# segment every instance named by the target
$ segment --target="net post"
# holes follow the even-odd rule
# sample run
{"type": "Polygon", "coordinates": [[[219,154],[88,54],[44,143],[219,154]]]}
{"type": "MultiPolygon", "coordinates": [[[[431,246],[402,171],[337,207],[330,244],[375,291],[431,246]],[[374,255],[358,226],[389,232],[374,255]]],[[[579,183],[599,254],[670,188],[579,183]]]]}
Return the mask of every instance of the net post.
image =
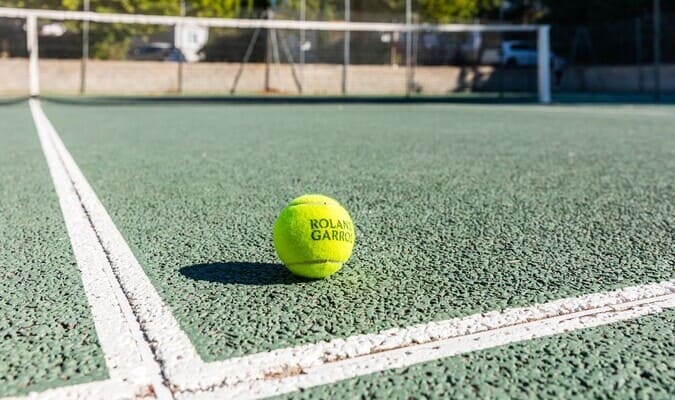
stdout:
{"type": "MultiPolygon", "coordinates": [[[[87,63],[89,56],[89,20],[82,20],[82,56],[80,68],[80,94],[84,94],[86,90],[86,77],[87,63]]],[[[84,0],[83,11],[85,12],[90,12],[90,0],[84,0]]]]}
{"type": "Polygon", "coordinates": [[[551,102],[551,88],[550,65],[550,26],[546,25],[542,25],[537,28],[537,40],[538,90],[539,103],[547,104],[551,102]]]}
{"type": "MultiPolygon", "coordinates": [[[[350,60],[350,34],[349,30],[345,30],[344,35],[344,45],[342,79],[342,94],[347,95],[348,67],[350,60]]],[[[345,14],[344,19],[347,24],[350,20],[350,0],[345,0],[345,14]]]]}
{"type": "MultiPolygon", "coordinates": [[[[270,69],[271,47],[271,29],[266,27],[266,36],[265,59],[265,68],[264,85],[264,89],[265,93],[269,93],[271,89],[270,82],[270,69]]],[[[273,11],[269,6],[266,11],[266,18],[269,20],[273,19],[273,11]]]]}
{"type": "Polygon", "coordinates": [[[406,51],[406,96],[410,96],[411,92],[412,84],[412,20],[412,9],[411,0],[406,0],[406,51]]]}
{"type": "Polygon", "coordinates": [[[177,23],[174,27],[174,47],[176,47],[178,56],[179,57],[177,69],[177,93],[182,95],[183,91],[183,82],[184,68],[183,64],[184,64],[182,48],[183,47],[182,38],[184,33],[183,30],[183,25],[177,23]]]}
{"type": "Polygon", "coordinates": [[[34,15],[28,15],[26,23],[27,44],[29,55],[29,88],[31,97],[39,97],[40,93],[39,80],[38,55],[38,45],[37,22],[37,17],[34,15]]]}
{"type": "MultiPolygon", "coordinates": [[[[176,47],[178,56],[179,58],[178,62],[177,81],[177,90],[178,94],[183,94],[183,88],[184,68],[183,64],[184,62],[183,43],[184,29],[184,25],[180,23],[174,24],[174,47],[176,47]]],[[[185,0],[180,0],[180,16],[185,18],[186,14],[186,4],[185,0]]]]}

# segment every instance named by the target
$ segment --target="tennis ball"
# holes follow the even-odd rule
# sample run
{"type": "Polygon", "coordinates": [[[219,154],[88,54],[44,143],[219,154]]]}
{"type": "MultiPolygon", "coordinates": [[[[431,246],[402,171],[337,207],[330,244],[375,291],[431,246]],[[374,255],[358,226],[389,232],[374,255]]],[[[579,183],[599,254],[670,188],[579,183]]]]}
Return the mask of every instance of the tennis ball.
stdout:
{"type": "Polygon", "coordinates": [[[355,239],[355,231],[350,215],[336,200],[322,195],[314,194],[300,196],[293,200],[282,210],[275,223],[273,232],[275,248],[280,259],[293,274],[308,278],[324,278],[338,271],[351,255],[355,239]]]}

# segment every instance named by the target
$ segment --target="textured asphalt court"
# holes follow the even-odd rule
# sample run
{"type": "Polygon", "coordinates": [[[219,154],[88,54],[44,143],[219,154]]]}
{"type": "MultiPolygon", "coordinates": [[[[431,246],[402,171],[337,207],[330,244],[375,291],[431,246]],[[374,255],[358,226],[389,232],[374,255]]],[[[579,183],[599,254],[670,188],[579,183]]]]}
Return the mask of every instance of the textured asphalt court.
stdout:
{"type": "Polygon", "coordinates": [[[0,106],[0,200],[0,329],[0,397],[24,393],[28,390],[40,390],[107,378],[105,366],[75,260],[56,196],[27,105],[25,104],[0,106]]]}
{"type": "Polygon", "coordinates": [[[51,104],[44,107],[82,170],[201,356],[208,361],[294,345],[550,300],[673,278],[672,198],[675,178],[674,135],[662,129],[675,121],[673,116],[648,117],[628,113],[578,114],[475,109],[470,107],[348,106],[161,106],[146,105],[82,108],[51,104]],[[275,258],[270,228],[285,202],[306,191],[330,194],[346,205],[357,225],[357,246],[354,256],[341,273],[326,281],[306,282],[291,277],[275,258]]]}
{"type": "Polygon", "coordinates": [[[278,399],[325,399],[348,398],[373,399],[410,399],[413,392],[415,398],[599,398],[628,399],[642,398],[663,399],[675,397],[675,312],[671,310],[658,315],[548,338],[543,338],[387,371],[308,389],[281,397],[278,399]]]}
{"type": "MultiPolygon", "coordinates": [[[[474,108],[458,106],[215,106],[157,105],[78,107],[48,104],[44,108],[162,298],[203,359],[209,361],[422,322],[427,322],[671,279],[673,275],[672,229],[673,133],[662,130],[675,119],[661,108],[609,109],[474,108]],[[345,271],[326,281],[311,282],[294,279],[275,261],[269,235],[274,218],[286,200],[311,189],[338,197],[351,211],[359,230],[359,248],[345,271]]],[[[672,313],[623,323],[427,363],[392,372],[383,372],[300,393],[320,397],[349,392],[367,397],[401,389],[423,376],[430,388],[439,384],[466,361],[466,384],[474,388],[467,395],[503,390],[502,384],[477,370],[500,367],[499,371],[532,368],[531,393],[549,393],[548,379],[536,378],[534,358],[548,365],[589,364],[587,371],[608,374],[621,363],[610,357],[606,365],[573,349],[585,346],[626,352],[628,337],[636,340],[634,356],[651,355],[653,362],[626,369],[626,394],[640,389],[660,394],[673,384],[672,370],[658,360],[673,358],[672,338],[658,328],[672,326],[672,313]],[[636,389],[635,370],[656,377],[636,389]]],[[[579,389],[572,382],[555,390],[569,394],[579,389]]],[[[527,390],[526,378],[512,390],[527,390]]],[[[591,386],[600,380],[583,376],[591,386]]]]}

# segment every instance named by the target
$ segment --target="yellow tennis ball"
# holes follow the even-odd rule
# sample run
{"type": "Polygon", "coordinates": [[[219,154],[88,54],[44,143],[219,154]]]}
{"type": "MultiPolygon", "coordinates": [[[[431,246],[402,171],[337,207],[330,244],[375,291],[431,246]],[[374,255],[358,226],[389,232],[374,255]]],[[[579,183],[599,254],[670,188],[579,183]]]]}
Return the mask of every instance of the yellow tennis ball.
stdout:
{"type": "Polygon", "coordinates": [[[276,252],[281,260],[291,272],[297,275],[309,278],[323,278],[336,273],[350,257],[355,240],[355,233],[353,223],[349,214],[336,200],[322,195],[314,194],[308,194],[294,199],[282,210],[275,223],[273,233],[276,252]]]}

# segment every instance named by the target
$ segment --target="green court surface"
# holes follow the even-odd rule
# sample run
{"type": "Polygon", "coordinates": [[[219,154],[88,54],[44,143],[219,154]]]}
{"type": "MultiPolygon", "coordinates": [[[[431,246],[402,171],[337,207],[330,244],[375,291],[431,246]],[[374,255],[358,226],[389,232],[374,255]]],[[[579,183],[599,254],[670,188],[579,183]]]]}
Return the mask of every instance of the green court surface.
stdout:
{"type": "Polygon", "coordinates": [[[206,362],[282,347],[517,306],[674,278],[673,206],[675,174],[675,113],[671,107],[574,107],[422,105],[267,105],[199,104],[70,105],[46,103],[46,113],[160,293],[206,362]],[[302,281],[291,276],[276,260],[271,238],[273,221],[286,202],[307,191],[335,196],[351,213],[358,232],[354,256],[340,273],[324,281],[302,281]]]}
{"type": "Polygon", "coordinates": [[[51,179],[27,105],[23,104],[0,106],[0,233],[0,397],[27,393],[31,391],[107,378],[106,368],[69,240],[51,179]]]}
{"type": "Polygon", "coordinates": [[[663,399],[675,397],[675,311],[667,311],[662,314],[567,334],[520,343],[364,376],[328,385],[313,388],[282,397],[288,399],[327,399],[348,398],[352,399],[469,398],[563,398],[663,399]]]}

